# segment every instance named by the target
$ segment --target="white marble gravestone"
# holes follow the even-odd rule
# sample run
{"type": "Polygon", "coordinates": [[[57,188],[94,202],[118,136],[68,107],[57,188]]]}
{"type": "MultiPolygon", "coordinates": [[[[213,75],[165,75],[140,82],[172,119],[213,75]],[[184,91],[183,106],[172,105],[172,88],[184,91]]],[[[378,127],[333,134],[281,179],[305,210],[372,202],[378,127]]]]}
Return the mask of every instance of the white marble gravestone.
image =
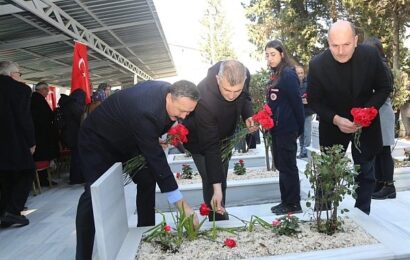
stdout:
{"type": "Polygon", "coordinates": [[[95,237],[98,254],[98,259],[104,260],[119,259],[134,259],[135,254],[138,245],[131,241],[136,241],[138,235],[135,228],[129,228],[125,199],[123,182],[122,167],[122,163],[115,163],[112,167],[105,172],[100,178],[91,185],[91,190],[94,218],[96,232],[95,237]]]}
{"type": "Polygon", "coordinates": [[[311,147],[315,149],[319,149],[320,148],[319,141],[319,122],[317,120],[313,120],[312,122],[311,137],[311,147]]]}

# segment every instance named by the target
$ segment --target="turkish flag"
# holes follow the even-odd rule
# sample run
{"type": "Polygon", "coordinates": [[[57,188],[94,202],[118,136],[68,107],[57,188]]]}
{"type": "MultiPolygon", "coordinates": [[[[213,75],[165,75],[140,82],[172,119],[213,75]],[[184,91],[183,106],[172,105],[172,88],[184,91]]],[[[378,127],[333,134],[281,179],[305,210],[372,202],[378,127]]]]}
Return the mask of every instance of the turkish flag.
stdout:
{"type": "Polygon", "coordinates": [[[79,42],[75,42],[73,57],[72,71],[71,86],[71,93],[77,89],[82,89],[86,94],[86,104],[90,104],[91,100],[90,94],[91,95],[88,64],[87,51],[87,46],[79,42]]]}

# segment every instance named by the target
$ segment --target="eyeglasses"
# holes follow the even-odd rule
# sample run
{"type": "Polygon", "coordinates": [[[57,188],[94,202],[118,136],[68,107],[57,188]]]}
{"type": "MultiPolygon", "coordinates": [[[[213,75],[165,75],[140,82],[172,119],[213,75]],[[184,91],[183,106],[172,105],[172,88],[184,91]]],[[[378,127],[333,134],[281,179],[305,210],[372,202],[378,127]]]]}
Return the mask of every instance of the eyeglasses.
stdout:
{"type": "Polygon", "coordinates": [[[22,73],[17,71],[18,72],[10,72],[13,73],[17,74],[21,77],[23,74],[22,73]]]}

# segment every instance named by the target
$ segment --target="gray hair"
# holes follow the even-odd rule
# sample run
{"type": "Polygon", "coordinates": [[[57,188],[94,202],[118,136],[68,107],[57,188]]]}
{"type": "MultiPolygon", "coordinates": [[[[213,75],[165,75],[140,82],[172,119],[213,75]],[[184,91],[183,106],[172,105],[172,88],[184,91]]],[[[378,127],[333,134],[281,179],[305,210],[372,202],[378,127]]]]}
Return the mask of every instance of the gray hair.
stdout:
{"type": "Polygon", "coordinates": [[[222,61],[219,69],[218,76],[222,78],[222,77],[226,79],[231,86],[237,85],[239,84],[243,84],[247,77],[247,70],[245,66],[240,62],[235,60],[225,60],[227,61],[222,61]]]}
{"type": "Polygon", "coordinates": [[[0,75],[11,76],[12,71],[13,72],[17,72],[19,71],[19,67],[17,63],[10,61],[1,61],[0,64],[0,75]]]}
{"type": "Polygon", "coordinates": [[[36,91],[41,89],[44,88],[48,88],[48,84],[47,83],[42,81],[43,82],[39,82],[35,85],[35,89],[36,91]]]}
{"type": "Polygon", "coordinates": [[[171,95],[173,98],[186,97],[190,98],[194,101],[198,101],[199,99],[199,92],[195,84],[189,81],[185,80],[180,80],[171,85],[170,90],[171,95]]]}

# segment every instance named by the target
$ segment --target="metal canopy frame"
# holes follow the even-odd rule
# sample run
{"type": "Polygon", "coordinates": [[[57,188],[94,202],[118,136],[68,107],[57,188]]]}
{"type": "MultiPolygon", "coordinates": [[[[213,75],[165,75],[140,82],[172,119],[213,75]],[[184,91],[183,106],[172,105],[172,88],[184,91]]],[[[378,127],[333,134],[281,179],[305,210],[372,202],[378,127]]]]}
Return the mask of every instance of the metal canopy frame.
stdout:
{"type": "Polygon", "coordinates": [[[91,81],[95,85],[104,81],[122,85],[133,84],[134,74],[141,80],[173,76],[177,74],[171,54],[152,0],[121,0],[117,1],[103,0],[72,0],[68,1],[50,0],[0,0],[0,55],[9,60],[17,61],[20,65],[24,74],[23,78],[28,80],[37,81],[43,80],[57,85],[68,86],[71,79],[71,66],[73,39],[88,45],[91,81]],[[139,12],[135,14],[127,10],[139,12]]]}

